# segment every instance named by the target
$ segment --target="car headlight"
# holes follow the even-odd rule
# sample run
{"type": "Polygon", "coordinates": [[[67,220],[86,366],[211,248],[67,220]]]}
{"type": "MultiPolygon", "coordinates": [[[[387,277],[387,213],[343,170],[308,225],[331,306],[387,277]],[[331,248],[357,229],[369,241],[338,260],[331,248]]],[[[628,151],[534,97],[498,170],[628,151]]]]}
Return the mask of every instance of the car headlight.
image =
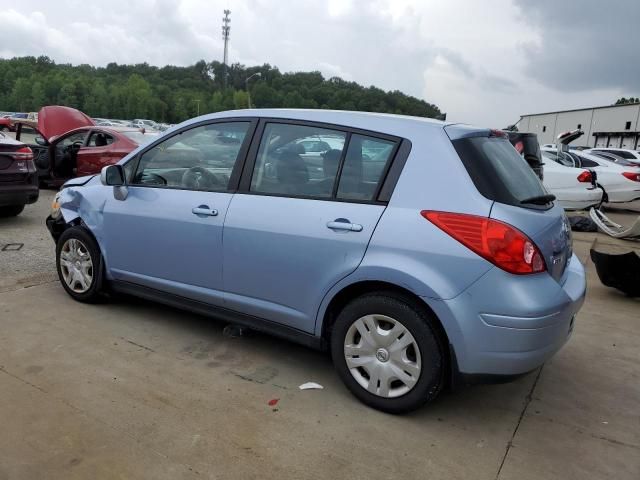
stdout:
{"type": "Polygon", "coordinates": [[[61,210],[59,200],[60,192],[57,192],[55,196],[53,202],[52,200],[50,216],[54,219],[58,219],[61,215],[61,210]]]}

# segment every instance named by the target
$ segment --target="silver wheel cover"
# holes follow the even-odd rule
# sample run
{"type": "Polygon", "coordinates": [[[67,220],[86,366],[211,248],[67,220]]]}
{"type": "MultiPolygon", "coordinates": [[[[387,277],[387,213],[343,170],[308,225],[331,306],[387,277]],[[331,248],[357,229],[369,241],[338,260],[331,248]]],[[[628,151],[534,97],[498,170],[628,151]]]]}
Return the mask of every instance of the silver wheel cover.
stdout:
{"type": "Polygon", "coordinates": [[[370,314],[357,319],[350,327],[345,337],[344,344],[344,358],[352,376],[364,389],[375,395],[385,398],[395,398],[406,394],[414,387],[419,379],[422,365],[420,351],[416,340],[407,328],[399,321],[387,316],[378,314],[370,314]]]}
{"type": "Polygon", "coordinates": [[[83,242],[74,238],[65,241],[61,249],[59,258],[60,268],[63,280],[69,289],[76,293],[82,294],[88,291],[92,284],[94,272],[93,264],[88,250],[86,246],[83,242]]]}

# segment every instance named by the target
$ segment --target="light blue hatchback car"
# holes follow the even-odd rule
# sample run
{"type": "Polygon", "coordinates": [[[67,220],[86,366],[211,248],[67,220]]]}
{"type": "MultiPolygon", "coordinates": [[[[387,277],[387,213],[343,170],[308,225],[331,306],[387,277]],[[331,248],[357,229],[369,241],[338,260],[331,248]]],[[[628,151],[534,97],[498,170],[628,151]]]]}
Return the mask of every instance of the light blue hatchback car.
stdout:
{"type": "Polygon", "coordinates": [[[57,195],[47,224],[56,242],[57,267],[62,286],[77,301],[94,302],[109,290],[139,296],[275,334],[312,347],[330,349],[338,373],[350,391],[367,405],[389,412],[410,411],[435,398],[444,386],[466,382],[509,379],[539,367],[567,341],[586,291],[584,268],[572,252],[570,229],[563,211],[501,132],[419,118],[368,113],[315,110],[243,110],[206,115],[178,125],[95,176],[70,180],[57,195]]]}

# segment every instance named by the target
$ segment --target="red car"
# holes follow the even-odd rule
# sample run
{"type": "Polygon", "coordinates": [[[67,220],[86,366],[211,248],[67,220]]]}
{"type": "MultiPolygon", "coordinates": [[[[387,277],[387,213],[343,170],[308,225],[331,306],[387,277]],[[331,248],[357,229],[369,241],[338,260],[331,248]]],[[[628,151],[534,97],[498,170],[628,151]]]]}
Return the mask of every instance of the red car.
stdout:
{"type": "Polygon", "coordinates": [[[145,134],[141,129],[135,128],[101,127],[96,125],[90,117],[75,109],[62,106],[46,106],[39,111],[37,121],[29,120],[16,121],[16,139],[27,143],[33,151],[35,164],[38,170],[40,183],[53,186],[59,186],[69,178],[100,173],[102,167],[115,163],[142,144],[155,138],[152,134],[145,134]]]}

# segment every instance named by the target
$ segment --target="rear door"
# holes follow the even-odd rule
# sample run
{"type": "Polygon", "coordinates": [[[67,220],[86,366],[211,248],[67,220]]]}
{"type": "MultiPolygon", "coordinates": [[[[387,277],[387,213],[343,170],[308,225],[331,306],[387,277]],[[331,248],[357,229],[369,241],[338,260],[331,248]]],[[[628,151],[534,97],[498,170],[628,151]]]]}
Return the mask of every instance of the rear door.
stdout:
{"type": "Polygon", "coordinates": [[[116,140],[114,136],[101,130],[92,130],[85,145],[78,150],[76,163],[77,167],[77,176],[82,176],[99,173],[102,167],[111,163],[117,163],[111,156],[112,145],[116,140]]]}
{"type": "Polygon", "coordinates": [[[329,288],[356,269],[363,257],[371,236],[386,205],[377,200],[380,183],[397,148],[397,139],[300,122],[263,121],[259,129],[261,135],[250,152],[239,192],[233,198],[225,221],[223,275],[226,307],[307,332],[313,332],[318,307],[329,288]],[[300,149],[300,140],[315,136],[332,139],[332,150],[326,151],[319,166],[316,159],[309,165],[300,149]],[[374,178],[366,173],[372,159],[366,154],[367,150],[386,151],[385,168],[374,178]]]}

